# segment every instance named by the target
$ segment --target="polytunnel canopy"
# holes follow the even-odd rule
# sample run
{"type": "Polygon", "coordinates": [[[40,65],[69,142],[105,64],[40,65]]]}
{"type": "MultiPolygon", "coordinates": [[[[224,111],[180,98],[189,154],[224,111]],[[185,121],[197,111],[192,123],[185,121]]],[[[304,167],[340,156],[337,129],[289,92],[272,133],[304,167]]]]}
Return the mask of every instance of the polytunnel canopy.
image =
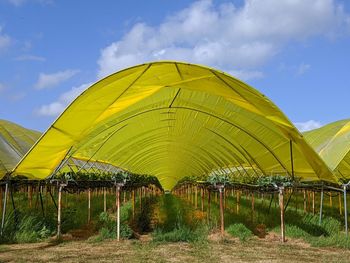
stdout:
{"type": "Polygon", "coordinates": [[[11,122],[0,119],[0,178],[2,178],[6,173],[11,171],[37,140],[40,136],[39,132],[27,129],[11,122]]]}
{"type": "Polygon", "coordinates": [[[319,154],[330,168],[339,179],[350,180],[350,119],[347,119],[328,124],[322,127],[305,133],[305,138],[311,145],[319,154]]]}
{"type": "Polygon", "coordinates": [[[220,71],[202,66],[177,62],[153,62],[132,67],[111,75],[97,82],[80,95],[58,118],[14,170],[13,174],[42,179],[51,175],[59,165],[71,156],[109,163],[135,173],[143,173],[157,176],[165,189],[171,189],[183,176],[204,175],[216,171],[230,170],[242,173],[249,168],[258,174],[269,175],[275,174],[294,175],[305,181],[323,180],[335,182],[333,175],[322,160],[304,140],[302,136],[278,108],[266,97],[248,85],[220,71]]]}

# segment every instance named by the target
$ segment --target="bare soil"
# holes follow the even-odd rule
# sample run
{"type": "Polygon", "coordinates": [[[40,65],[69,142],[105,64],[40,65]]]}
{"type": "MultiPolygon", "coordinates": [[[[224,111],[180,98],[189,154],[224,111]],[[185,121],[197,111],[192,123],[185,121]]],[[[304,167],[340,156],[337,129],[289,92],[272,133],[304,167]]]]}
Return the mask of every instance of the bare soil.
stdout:
{"type": "Polygon", "coordinates": [[[350,262],[350,250],[334,248],[314,248],[300,240],[290,239],[284,244],[280,244],[278,236],[269,235],[264,239],[254,238],[251,240],[243,243],[236,239],[227,237],[221,238],[216,234],[209,236],[208,243],[201,244],[181,243],[155,243],[151,241],[149,237],[144,237],[140,240],[127,240],[118,242],[114,240],[92,243],[86,240],[75,240],[65,241],[61,243],[47,242],[28,244],[0,245],[0,262],[114,262],[189,262],[193,263],[198,262],[203,263],[208,262],[212,263],[217,262],[325,262],[350,262]]]}

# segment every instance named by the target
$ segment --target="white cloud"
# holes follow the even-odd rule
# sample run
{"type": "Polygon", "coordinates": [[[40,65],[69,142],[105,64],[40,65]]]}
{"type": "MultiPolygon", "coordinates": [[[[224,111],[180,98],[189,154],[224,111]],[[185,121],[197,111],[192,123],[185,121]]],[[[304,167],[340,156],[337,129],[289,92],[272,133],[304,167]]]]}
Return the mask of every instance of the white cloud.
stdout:
{"type": "Polygon", "coordinates": [[[241,80],[259,79],[264,77],[264,73],[260,71],[250,70],[252,71],[246,70],[234,70],[232,71],[228,71],[229,74],[241,80]]]}
{"type": "Polygon", "coordinates": [[[7,35],[2,33],[3,29],[0,25],[0,51],[5,49],[11,45],[11,38],[7,35]]]}
{"type": "Polygon", "coordinates": [[[8,96],[10,97],[8,97],[11,102],[16,102],[20,101],[25,98],[27,94],[25,93],[27,92],[17,92],[15,93],[14,93],[10,95],[8,96]]]}
{"type": "Polygon", "coordinates": [[[26,1],[27,0],[8,0],[9,3],[13,5],[18,7],[19,6],[23,5],[26,1]]]}
{"type": "Polygon", "coordinates": [[[57,116],[62,113],[65,108],[80,94],[88,87],[92,84],[90,83],[86,83],[88,84],[83,84],[77,87],[74,87],[70,90],[62,94],[58,99],[58,100],[46,105],[42,105],[40,108],[35,111],[36,114],[40,116],[57,116]]]}
{"type": "Polygon", "coordinates": [[[314,120],[308,120],[310,121],[303,122],[299,122],[295,123],[295,125],[299,130],[299,131],[303,132],[319,128],[323,125],[319,122],[314,120]]]}
{"type": "MultiPolygon", "coordinates": [[[[7,0],[8,2],[16,7],[19,7],[23,5],[28,2],[30,2],[29,0],[7,0]]],[[[31,2],[38,3],[43,5],[47,5],[52,4],[55,2],[52,0],[32,0],[31,2]]]]}
{"type": "Polygon", "coordinates": [[[33,86],[37,89],[42,89],[51,88],[60,84],[63,82],[68,80],[74,76],[78,73],[79,73],[79,70],[74,70],[68,69],[70,70],[61,71],[54,73],[50,74],[40,73],[38,79],[37,83],[33,86]]]}
{"type": "Polygon", "coordinates": [[[2,83],[0,83],[0,93],[6,90],[6,85],[2,83]]]}
{"type": "Polygon", "coordinates": [[[309,69],[310,71],[311,65],[303,63],[301,63],[297,69],[297,75],[301,75],[305,74],[309,69]]]}
{"type": "Polygon", "coordinates": [[[40,56],[30,55],[22,55],[17,57],[13,60],[20,61],[37,61],[42,62],[46,61],[46,58],[40,56]]]}
{"type": "Polygon", "coordinates": [[[260,72],[256,70],[284,48],[291,41],[301,41],[314,36],[336,36],[344,27],[349,25],[349,16],[344,12],[343,8],[332,0],[299,0],[291,1],[269,0],[264,1],[254,0],[246,0],[242,7],[237,7],[232,3],[217,5],[208,0],[197,2],[167,18],[160,24],[156,26],[150,26],[144,23],[137,23],[119,40],[101,50],[101,55],[98,61],[99,67],[98,77],[102,77],[121,69],[140,63],[158,60],[177,60],[209,65],[230,72],[240,72],[247,77],[262,77],[261,73],[249,75],[245,72],[260,72]]]}

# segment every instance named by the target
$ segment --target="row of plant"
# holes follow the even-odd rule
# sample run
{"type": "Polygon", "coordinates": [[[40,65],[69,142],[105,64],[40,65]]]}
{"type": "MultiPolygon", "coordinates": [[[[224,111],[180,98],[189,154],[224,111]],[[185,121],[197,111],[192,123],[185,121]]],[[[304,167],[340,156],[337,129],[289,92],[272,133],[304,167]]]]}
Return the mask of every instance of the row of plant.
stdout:
{"type": "MultiPolygon", "coordinates": [[[[37,192],[29,191],[25,185],[17,185],[17,189],[11,192],[7,201],[6,213],[4,223],[3,233],[0,237],[0,243],[23,243],[40,241],[55,235],[57,230],[57,189],[44,188],[40,192],[40,188],[36,187],[37,192]]],[[[115,198],[115,189],[106,192],[106,205],[107,211],[102,213],[104,204],[104,196],[103,191],[97,189],[90,193],[81,191],[75,192],[65,191],[62,195],[62,220],[61,225],[63,235],[77,229],[86,228],[99,233],[97,239],[102,239],[115,236],[116,215],[115,198]],[[89,195],[91,195],[90,202],[91,209],[88,209],[88,205],[89,195]]],[[[146,196],[144,191],[134,191],[134,193],[122,187],[121,198],[121,237],[128,237],[132,232],[129,226],[136,225],[130,220],[130,214],[133,210],[135,214],[134,219],[140,226],[142,221],[141,216],[147,212],[147,204],[152,192],[149,192],[146,196]]]]}
{"type": "Polygon", "coordinates": [[[18,176],[8,181],[4,179],[0,182],[3,185],[8,182],[10,182],[10,186],[14,189],[23,186],[30,186],[37,187],[45,185],[57,185],[60,183],[64,183],[67,185],[64,190],[79,191],[89,189],[101,188],[103,187],[110,188],[116,186],[114,185],[122,183],[124,189],[129,190],[141,187],[153,186],[163,191],[162,185],[160,183],[157,177],[145,174],[138,174],[120,170],[119,172],[115,174],[111,173],[79,172],[64,172],[56,174],[54,177],[47,180],[29,180],[22,176],[18,176]]]}
{"type": "MultiPolygon", "coordinates": [[[[239,190],[239,201],[236,195],[227,194],[225,198],[226,207],[224,211],[225,225],[225,232],[239,238],[243,241],[249,239],[255,235],[262,238],[271,233],[279,239],[280,227],[280,213],[276,193],[255,193],[248,190],[239,190]],[[254,195],[254,209],[252,206],[252,195],[254,195]]],[[[314,246],[328,246],[350,248],[350,241],[343,230],[343,216],[339,214],[339,207],[331,206],[328,202],[324,203],[323,210],[323,218],[320,224],[319,217],[320,193],[315,197],[317,211],[314,213],[308,209],[305,213],[303,192],[293,192],[286,195],[291,197],[285,213],[286,233],[287,238],[300,238],[314,246]],[[332,212],[336,212],[338,208],[338,214],[332,212]]],[[[201,209],[203,201],[203,211],[209,213],[206,217],[207,219],[207,224],[214,228],[218,229],[220,225],[219,215],[220,207],[218,199],[211,197],[211,206],[208,211],[208,195],[206,194],[204,198],[197,197],[198,202],[197,209],[201,209]]],[[[192,191],[188,197],[188,193],[182,193],[181,198],[194,207],[194,196],[196,192],[192,191]]],[[[198,190],[197,195],[201,194],[198,190]]]]}
{"type": "Polygon", "coordinates": [[[105,173],[83,172],[67,172],[58,174],[52,179],[54,180],[67,183],[72,186],[75,185],[82,187],[94,187],[94,185],[102,185],[103,183],[107,186],[112,186],[116,184],[122,183],[124,189],[130,189],[137,188],[145,186],[146,187],[152,185],[156,187],[161,190],[163,190],[161,185],[157,177],[145,174],[139,174],[133,173],[126,171],[119,171],[117,174],[105,173]]]}
{"type": "Polygon", "coordinates": [[[280,186],[288,187],[295,186],[300,186],[300,182],[297,180],[289,176],[274,175],[272,176],[248,177],[250,178],[249,183],[246,179],[244,183],[242,180],[236,180],[240,177],[236,177],[231,174],[220,174],[214,173],[208,176],[188,176],[181,179],[174,188],[174,190],[184,185],[201,185],[208,188],[216,188],[217,186],[234,187],[238,187],[263,191],[272,191],[276,190],[280,186]]]}

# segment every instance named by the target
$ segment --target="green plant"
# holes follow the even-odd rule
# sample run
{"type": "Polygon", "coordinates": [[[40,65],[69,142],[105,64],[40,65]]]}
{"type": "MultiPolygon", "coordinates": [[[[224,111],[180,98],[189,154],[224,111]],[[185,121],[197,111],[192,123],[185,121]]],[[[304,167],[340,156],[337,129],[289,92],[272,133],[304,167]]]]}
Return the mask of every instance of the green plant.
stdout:
{"type": "MultiPolygon", "coordinates": [[[[285,235],[294,238],[299,238],[308,239],[310,236],[310,234],[306,232],[306,231],[295,225],[286,224],[285,235]]],[[[279,227],[278,229],[280,229],[279,227]]]]}
{"type": "Polygon", "coordinates": [[[226,230],[230,235],[237,237],[242,241],[247,241],[253,235],[250,229],[247,228],[244,224],[240,223],[236,224],[233,224],[229,226],[226,230]]]}
{"type": "Polygon", "coordinates": [[[138,232],[143,233],[152,231],[151,219],[153,212],[156,201],[157,203],[157,198],[153,197],[142,198],[142,203],[141,210],[137,214],[135,218],[134,224],[138,232]]]}
{"type": "MultiPolygon", "coordinates": [[[[98,242],[107,239],[112,239],[116,238],[116,224],[115,220],[113,220],[107,212],[102,212],[99,216],[98,226],[99,230],[99,234],[93,238],[92,237],[92,241],[98,242]]],[[[133,232],[127,223],[130,208],[129,204],[121,207],[121,218],[120,233],[120,237],[126,239],[130,238],[132,236],[133,232]]]]}
{"type": "Polygon", "coordinates": [[[128,239],[132,237],[133,236],[133,232],[129,225],[124,223],[120,225],[120,237],[124,239],[128,239]]]}
{"type": "Polygon", "coordinates": [[[224,185],[230,182],[230,179],[228,175],[226,174],[215,174],[215,173],[208,176],[207,181],[208,183],[215,186],[220,184],[223,185],[224,185]]]}
{"type": "Polygon", "coordinates": [[[194,230],[193,231],[190,227],[183,225],[181,225],[170,231],[167,232],[159,228],[155,229],[152,236],[153,236],[153,241],[158,242],[201,242],[206,241],[208,232],[206,226],[198,227],[194,230]]]}
{"type": "Polygon", "coordinates": [[[36,242],[42,239],[46,238],[52,234],[52,231],[51,231],[47,228],[42,220],[34,216],[24,216],[21,220],[18,229],[15,233],[14,237],[14,241],[18,243],[29,243],[36,242]]]}
{"type": "Polygon", "coordinates": [[[256,184],[260,186],[276,186],[274,185],[281,186],[286,186],[284,187],[292,186],[295,181],[296,180],[289,176],[273,175],[275,176],[262,176],[257,179],[256,184]]]}

